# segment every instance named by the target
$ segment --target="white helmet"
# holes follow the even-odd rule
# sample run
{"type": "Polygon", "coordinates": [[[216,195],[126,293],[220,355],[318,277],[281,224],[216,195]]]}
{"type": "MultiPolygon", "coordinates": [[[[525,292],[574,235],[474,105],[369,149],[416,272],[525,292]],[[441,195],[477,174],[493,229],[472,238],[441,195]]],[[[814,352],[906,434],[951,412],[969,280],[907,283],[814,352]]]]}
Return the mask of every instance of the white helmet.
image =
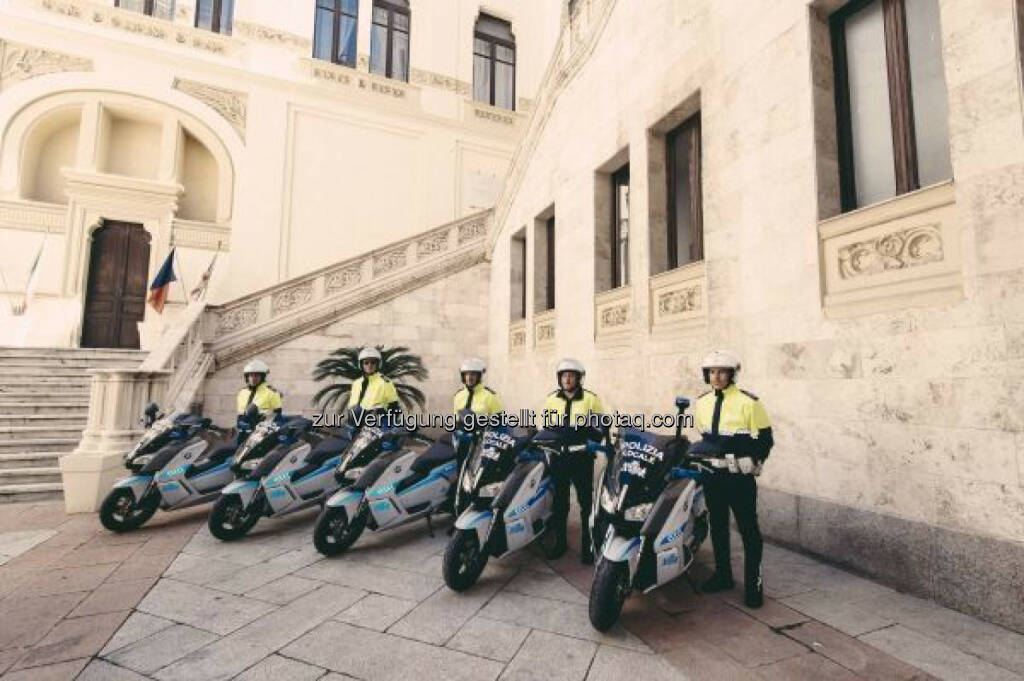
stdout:
{"type": "Polygon", "coordinates": [[[486,371],[486,365],[483,359],[475,358],[467,358],[461,363],[459,371],[460,375],[467,372],[477,372],[481,374],[481,377],[486,371]]]}
{"type": "Polygon", "coordinates": [[[380,351],[373,347],[367,346],[361,350],[358,356],[358,361],[361,362],[367,359],[373,359],[380,363],[382,357],[380,351]]]}
{"type": "Polygon", "coordinates": [[[732,379],[734,382],[741,368],[741,364],[739,358],[729,350],[715,349],[708,354],[704,359],[702,363],[702,370],[705,382],[710,384],[710,369],[715,368],[722,368],[731,369],[733,373],[732,379]]]}
{"type": "Polygon", "coordinates": [[[561,373],[567,371],[572,371],[577,373],[581,379],[585,376],[585,368],[581,362],[572,358],[565,358],[560,361],[556,367],[556,377],[560,376],[561,373]]]}
{"type": "Polygon", "coordinates": [[[250,373],[257,373],[267,375],[269,372],[269,367],[265,362],[258,358],[256,358],[249,361],[243,368],[243,376],[250,373]]]}

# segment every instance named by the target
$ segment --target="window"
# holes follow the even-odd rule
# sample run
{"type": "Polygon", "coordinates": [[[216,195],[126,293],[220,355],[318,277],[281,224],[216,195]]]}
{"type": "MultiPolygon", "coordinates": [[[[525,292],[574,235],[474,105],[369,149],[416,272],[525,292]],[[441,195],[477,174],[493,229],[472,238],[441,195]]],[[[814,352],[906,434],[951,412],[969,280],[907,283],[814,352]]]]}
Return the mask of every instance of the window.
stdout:
{"type": "Polygon", "coordinates": [[[515,39],[511,31],[511,23],[481,13],[476,22],[474,37],[474,51],[473,92],[475,100],[510,110],[515,110],[515,39]]]}
{"type": "Polygon", "coordinates": [[[232,24],[234,0],[197,0],[195,23],[196,27],[227,35],[232,33],[232,24]]]}
{"type": "Polygon", "coordinates": [[[841,201],[843,212],[951,178],[952,172],[949,150],[947,94],[943,71],[938,0],[854,0],[830,17],[836,85],[835,91],[839,148],[841,201]]]}
{"type": "Polygon", "coordinates": [[[667,268],[671,269],[703,259],[703,226],[702,222],[700,113],[696,113],[666,135],[667,217],[667,268]]]}
{"type": "Polygon", "coordinates": [[[534,239],[534,267],[533,271],[534,293],[534,306],[535,312],[543,312],[555,309],[555,216],[553,207],[541,213],[535,220],[534,239]]]}
{"type": "Polygon", "coordinates": [[[172,20],[174,15],[174,0],[115,0],[115,6],[124,9],[141,13],[158,18],[172,20]]]}
{"type": "Polygon", "coordinates": [[[511,293],[510,297],[511,307],[511,317],[513,321],[525,318],[527,309],[526,286],[527,253],[526,242],[526,232],[525,227],[511,237],[510,268],[511,274],[510,279],[511,293]]]}
{"type": "Polygon", "coordinates": [[[352,67],[356,64],[356,44],[358,0],[316,0],[313,57],[352,67]]]}
{"type": "Polygon", "coordinates": [[[370,72],[403,81],[409,81],[409,44],[410,16],[408,0],[374,0],[371,39],[370,72]]]}
{"type": "Polygon", "coordinates": [[[627,164],[611,175],[612,206],[611,217],[611,233],[610,237],[611,251],[611,279],[612,289],[627,285],[629,281],[628,245],[629,227],[629,165],[627,164]]]}

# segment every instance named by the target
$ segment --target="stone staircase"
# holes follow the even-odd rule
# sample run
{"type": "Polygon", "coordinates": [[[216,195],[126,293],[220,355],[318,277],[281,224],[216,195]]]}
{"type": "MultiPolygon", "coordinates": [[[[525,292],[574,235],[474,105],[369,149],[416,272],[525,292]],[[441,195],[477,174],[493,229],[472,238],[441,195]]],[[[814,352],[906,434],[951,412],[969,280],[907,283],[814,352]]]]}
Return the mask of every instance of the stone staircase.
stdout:
{"type": "Polygon", "coordinates": [[[59,348],[0,348],[0,503],[62,498],[62,487],[58,461],[61,456],[72,451],[78,443],[87,419],[90,381],[89,368],[136,367],[146,353],[133,350],[59,348]]]}

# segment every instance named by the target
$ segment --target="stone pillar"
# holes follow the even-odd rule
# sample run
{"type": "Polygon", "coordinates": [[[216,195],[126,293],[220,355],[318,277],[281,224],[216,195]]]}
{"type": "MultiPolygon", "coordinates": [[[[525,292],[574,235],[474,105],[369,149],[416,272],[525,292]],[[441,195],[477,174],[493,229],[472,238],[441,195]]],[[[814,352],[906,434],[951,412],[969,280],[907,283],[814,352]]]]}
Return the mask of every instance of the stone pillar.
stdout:
{"type": "Polygon", "coordinates": [[[93,369],[87,425],[78,448],[60,460],[66,512],[71,513],[96,511],[115,480],[125,474],[121,458],[134,444],[144,431],[140,420],[147,403],[162,399],[170,371],[140,371],[133,369],[93,369]]]}

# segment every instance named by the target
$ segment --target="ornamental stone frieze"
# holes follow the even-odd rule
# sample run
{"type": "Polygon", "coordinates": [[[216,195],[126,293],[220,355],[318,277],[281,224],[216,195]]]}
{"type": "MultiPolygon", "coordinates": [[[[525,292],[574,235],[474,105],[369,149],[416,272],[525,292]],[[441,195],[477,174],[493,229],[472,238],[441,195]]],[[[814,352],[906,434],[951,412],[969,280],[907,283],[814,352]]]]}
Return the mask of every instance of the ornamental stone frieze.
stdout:
{"type": "Polygon", "coordinates": [[[925,226],[899,230],[874,238],[849,244],[839,249],[838,254],[840,276],[845,279],[918,266],[943,260],[943,242],[939,224],[932,224],[925,226]]]}
{"type": "Polygon", "coordinates": [[[235,21],[233,28],[234,34],[266,43],[292,48],[305,54],[309,52],[312,44],[310,39],[271,27],[260,24],[241,21],[235,21]]]}
{"type": "Polygon", "coordinates": [[[313,289],[311,281],[277,292],[272,296],[271,311],[274,316],[305,304],[309,302],[313,296],[313,289]]]}
{"type": "Polygon", "coordinates": [[[678,315],[683,313],[699,311],[701,304],[701,286],[697,284],[685,288],[666,292],[660,295],[657,302],[659,315],[664,316],[678,315]]]}
{"type": "Polygon", "coordinates": [[[421,239],[417,243],[417,256],[421,259],[447,250],[449,242],[449,236],[448,232],[440,232],[421,239]]]}
{"type": "Polygon", "coordinates": [[[258,301],[252,301],[242,305],[224,310],[220,313],[219,318],[218,329],[221,334],[235,331],[255,324],[258,318],[258,301]]]}
{"type": "Polygon", "coordinates": [[[247,105],[247,94],[232,90],[185,79],[176,78],[172,87],[197,99],[213,109],[233,127],[244,141],[245,137],[247,105]]]}
{"type": "Polygon", "coordinates": [[[362,279],[362,263],[351,264],[345,266],[330,272],[325,276],[325,293],[331,293],[346,289],[351,286],[359,284],[362,279]]]}
{"type": "Polygon", "coordinates": [[[0,40],[0,90],[18,82],[53,73],[73,71],[93,71],[93,63],[90,59],[79,57],[56,51],[15,42],[0,40]]]}

